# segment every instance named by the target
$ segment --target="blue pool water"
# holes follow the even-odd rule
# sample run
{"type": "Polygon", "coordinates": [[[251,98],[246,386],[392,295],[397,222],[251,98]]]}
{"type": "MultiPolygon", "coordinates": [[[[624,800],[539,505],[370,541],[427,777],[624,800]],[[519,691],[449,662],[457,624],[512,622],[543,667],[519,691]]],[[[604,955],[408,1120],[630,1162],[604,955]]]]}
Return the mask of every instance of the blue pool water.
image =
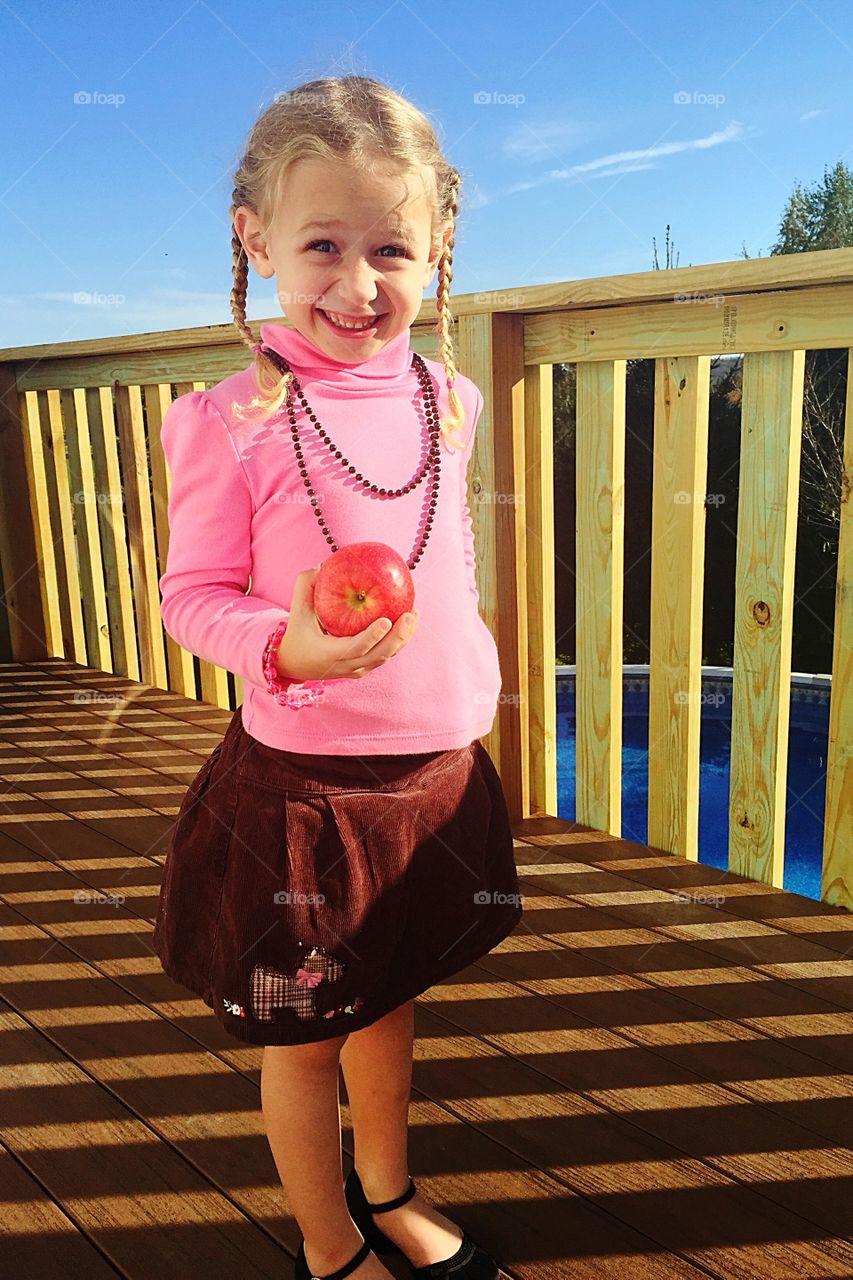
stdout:
{"type": "MultiPolygon", "coordinates": [[[[792,685],[786,815],[784,889],[820,900],[830,692],[828,680],[817,685],[792,685]]],[[[702,678],[703,703],[700,742],[699,861],[726,871],[728,867],[728,815],[731,730],[731,678],[702,678]]],[[[648,675],[625,673],[623,694],[622,811],[622,838],[644,843],[648,841],[648,675]]],[[[575,677],[557,668],[558,817],[576,821],[575,677]]]]}

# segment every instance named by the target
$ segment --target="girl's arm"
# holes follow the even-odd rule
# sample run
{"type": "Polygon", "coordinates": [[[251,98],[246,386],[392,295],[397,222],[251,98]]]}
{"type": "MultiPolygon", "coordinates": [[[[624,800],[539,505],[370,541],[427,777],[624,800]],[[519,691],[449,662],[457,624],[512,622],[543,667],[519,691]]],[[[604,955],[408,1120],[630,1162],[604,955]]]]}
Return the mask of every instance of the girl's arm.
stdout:
{"type": "Polygon", "coordinates": [[[252,514],[252,500],[243,466],[229,431],[217,409],[204,392],[189,392],[173,402],[162,421],[161,441],[172,478],[168,504],[169,543],[166,569],[159,581],[162,619],[166,630],[183,648],[255,685],[269,689],[264,670],[264,655],[268,642],[280,624],[288,619],[289,611],[275,602],[247,594],[251,567],[250,537],[252,514]]]}

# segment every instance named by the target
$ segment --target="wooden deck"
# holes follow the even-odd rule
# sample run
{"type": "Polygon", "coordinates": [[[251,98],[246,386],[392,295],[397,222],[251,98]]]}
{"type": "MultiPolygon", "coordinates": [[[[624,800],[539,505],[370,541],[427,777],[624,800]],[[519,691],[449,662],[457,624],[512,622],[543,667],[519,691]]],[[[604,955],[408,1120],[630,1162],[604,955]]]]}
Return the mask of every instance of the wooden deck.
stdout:
{"type": "MultiPolygon", "coordinates": [[[[410,1166],[422,1190],[492,1251],[512,1277],[669,1280],[705,1276],[756,1280],[853,1276],[853,1073],[853,917],[839,909],[552,819],[541,819],[515,828],[526,913],[516,932],[485,959],[418,998],[410,1166]]],[[[289,1277],[300,1234],[286,1204],[263,1130],[259,1092],[261,1050],[229,1039],[207,1007],[163,975],[150,941],[168,835],[185,788],[227,726],[230,713],[62,660],[2,666],[2,958],[2,1253],[8,1274],[35,1280],[289,1277]]],[[[351,1130],[343,1102],[345,1167],[351,1166],[351,1130]]]]}

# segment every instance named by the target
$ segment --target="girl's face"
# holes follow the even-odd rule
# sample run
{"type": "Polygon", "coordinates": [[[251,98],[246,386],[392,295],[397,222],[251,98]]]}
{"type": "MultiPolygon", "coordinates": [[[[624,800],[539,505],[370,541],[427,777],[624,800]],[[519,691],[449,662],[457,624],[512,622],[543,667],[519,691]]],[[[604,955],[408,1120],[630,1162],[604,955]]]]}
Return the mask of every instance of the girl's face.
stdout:
{"type": "Polygon", "coordinates": [[[437,244],[431,243],[432,196],[435,190],[434,170],[424,165],[406,171],[378,159],[372,172],[365,173],[342,161],[312,157],[299,160],[289,170],[269,234],[265,236],[257,214],[243,206],[235,212],[234,225],[253,267],[264,278],[276,277],[279,301],[285,315],[297,330],[334,358],[354,362],[369,358],[414,322],[452,229],[448,224],[437,244]],[[372,322],[364,332],[343,329],[334,322],[366,320],[372,322]]]}

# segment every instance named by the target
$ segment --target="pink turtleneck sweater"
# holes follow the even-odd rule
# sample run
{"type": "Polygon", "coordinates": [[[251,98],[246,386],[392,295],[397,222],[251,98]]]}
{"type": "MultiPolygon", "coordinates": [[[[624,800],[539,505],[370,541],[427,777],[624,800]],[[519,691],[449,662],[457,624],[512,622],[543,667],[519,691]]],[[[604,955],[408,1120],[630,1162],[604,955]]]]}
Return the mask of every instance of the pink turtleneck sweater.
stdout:
{"type": "MultiPolygon", "coordinates": [[[[453,453],[440,442],[441,467],[437,506],[425,551],[412,572],[419,619],[414,636],[392,659],[359,678],[326,679],[319,702],[299,707],[283,706],[268,689],[262,666],[264,650],[277,625],[288,616],[295,576],[331,555],[297,466],[287,414],[284,408],[261,424],[243,424],[233,415],[232,402],[247,403],[257,390],[251,365],[203,392],[190,392],[175,400],[164,417],[160,436],[171,475],[168,560],[159,584],[164,628],[186,650],[244,679],[242,719],[246,732],[267,745],[295,752],[354,755],[418,753],[462,747],[491,730],[502,683],[495,639],[480,616],[466,474],[483,397],[473,381],[459,374],[454,385],[465,409],[464,450],[453,453]]],[[[429,440],[408,329],[362,362],[342,362],[327,355],[295,329],[270,321],[261,326],[261,340],[287,358],[318,421],[365,480],[382,488],[401,488],[422,466],[429,440]]],[[[382,541],[410,559],[425,513],[426,480],[402,497],[389,498],[367,491],[335,459],[297,401],[296,414],[308,476],[337,547],[360,541],[382,541]]],[[[441,417],[449,412],[444,367],[426,359],[441,417]]]]}

